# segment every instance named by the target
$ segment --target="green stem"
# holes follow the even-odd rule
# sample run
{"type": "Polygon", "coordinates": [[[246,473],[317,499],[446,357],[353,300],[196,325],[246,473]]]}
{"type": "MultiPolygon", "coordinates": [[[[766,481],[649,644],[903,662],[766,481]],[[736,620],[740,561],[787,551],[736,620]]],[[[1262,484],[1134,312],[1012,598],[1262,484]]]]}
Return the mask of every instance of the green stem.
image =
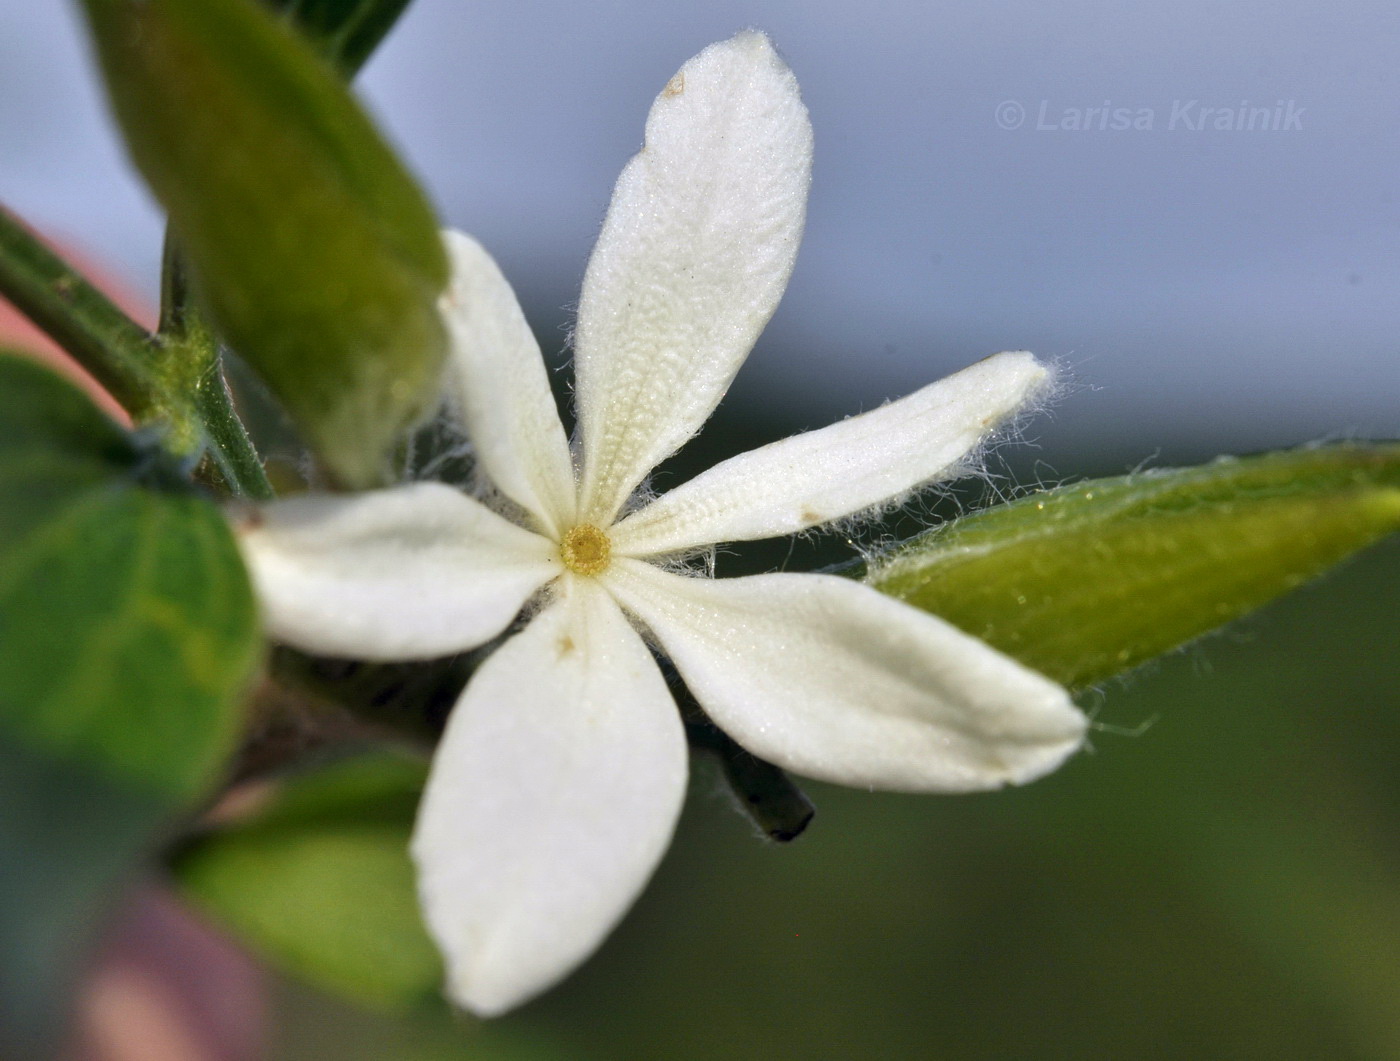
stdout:
{"type": "Polygon", "coordinates": [[[234,495],[260,501],[272,498],[274,492],[267,478],[261,458],[236,411],[222,368],[218,341],[194,301],[183,259],[168,228],[163,249],[159,332],[168,361],[196,366],[200,373],[193,383],[194,412],[203,425],[208,457],[217,470],[218,476],[234,495]]]}
{"type": "Polygon", "coordinates": [[[71,355],[134,417],[141,421],[158,402],[161,386],[151,363],[153,338],[83,277],[49,249],[11,213],[0,206],[0,293],[71,355]]]}
{"type": "Polygon", "coordinates": [[[274,492],[265,472],[262,461],[234,408],[231,393],[217,361],[196,388],[196,407],[205,425],[209,456],[232,493],[236,496],[262,501],[272,499],[274,492]]]}
{"type": "Polygon", "coordinates": [[[168,422],[167,446],[184,455],[206,440],[213,463],[233,493],[260,501],[273,496],[259,457],[234,409],[219,366],[217,342],[190,299],[186,277],[174,249],[167,244],[162,281],[161,335],[153,337],[27,229],[17,217],[0,206],[0,293],[84,367],[140,424],[159,419],[168,422]]]}

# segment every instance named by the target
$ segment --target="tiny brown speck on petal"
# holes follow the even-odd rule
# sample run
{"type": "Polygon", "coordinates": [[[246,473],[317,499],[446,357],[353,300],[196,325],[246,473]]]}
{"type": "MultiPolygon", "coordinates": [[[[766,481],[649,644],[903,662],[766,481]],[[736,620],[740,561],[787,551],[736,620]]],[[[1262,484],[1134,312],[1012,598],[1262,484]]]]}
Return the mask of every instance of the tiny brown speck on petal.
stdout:
{"type": "Polygon", "coordinates": [[[226,510],[227,517],[235,532],[239,534],[252,532],[262,527],[266,521],[265,513],[256,506],[245,504],[235,504],[229,506],[226,510]]]}

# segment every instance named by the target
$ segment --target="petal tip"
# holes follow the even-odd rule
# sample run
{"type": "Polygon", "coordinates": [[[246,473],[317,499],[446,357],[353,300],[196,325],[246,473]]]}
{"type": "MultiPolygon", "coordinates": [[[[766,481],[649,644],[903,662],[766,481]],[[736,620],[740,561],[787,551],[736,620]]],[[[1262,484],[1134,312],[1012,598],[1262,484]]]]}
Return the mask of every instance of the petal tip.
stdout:
{"type": "Polygon", "coordinates": [[[418,892],[424,923],[442,956],[445,969],[444,995],[451,1003],[482,1019],[495,1018],[525,1003],[551,986],[558,977],[541,978],[499,932],[463,923],[456,889],[435,870],[446,853],[440,838],[434,838],[424,831],[421,814],[409,851],[418,871],[418,892]]]}
{"type": "Polygon", "coordinates": [[[979,363],[1009,373],[1018,373],[1029,379],[1044,379],[1053,373],[1053,367],[1042,361],[1031,352],[1026,350],[998,352],[985,358],[979,363]]]}
{"type": "MultiPolygon", "coordinates": [[[[716,42],[708,46],[690,60],[683,69],[713,64],[729,64],[751,66],[756,72],[770,71],[785,79],[792,79],[795,83],[795,77],[787,63],[783,60],[766,32],[753,28],[746,28],[727,39],[716,42]]],[[[678,93],[670,92],[662,95],[673,95],[678,93]]]]}
{"type": "Polygon", "coordinates": [[[521,984],[510,968],[496,968],[488,960],[478,960],[469,968],[454,969],[449,972],[446,993],[450,1001],[482,1020],[501,1016],[527,1002],[549,987],[549,983],[521,984]]]}
{"type": "Polygon", "coordinates": [[[949,379],[965,377],[969,384],[984,387],[999,408],[991,410],[985,425],[990,427],[1008,418],[1018,418],[1046,409],[1063,391],[1063,378],[1058,365],[1039,359],[1028,350],[1002,352],[988,356],[949,379]]]}
{"type": "Polygon", "coordinates": [[[746,49],[755,54],[762,53],[776,54],[772,44],[771,39],[765,31],[751,27],[739,31],[727,41],[719,43],[746,49]]]}
{"type": "Polygon", "coordinates": [[[999,787],[1024,785],[1040,779],[1057,770],[1084,747],[1088,728],[1088,721],[1085,715],[1066,698],[1058,721],[1064,722],[1064,732],[1058,736],[1049,738],[1033,749],[1023,751],[1018,761],[1006,771],[999,787]]]}

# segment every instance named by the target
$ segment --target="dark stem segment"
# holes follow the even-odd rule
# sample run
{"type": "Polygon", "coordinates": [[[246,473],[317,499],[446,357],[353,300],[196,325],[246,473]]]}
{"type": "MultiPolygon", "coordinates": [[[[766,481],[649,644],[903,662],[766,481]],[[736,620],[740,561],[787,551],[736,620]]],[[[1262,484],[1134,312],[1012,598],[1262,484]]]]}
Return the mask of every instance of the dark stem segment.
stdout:
{"type": "Polygon", "coordinates": [[[272,773],[295,764],[308,753],[339,744],[389,741],[427,753],[437,744],[448,716],[474,669],[493,645],[461,655],[413,663],[370,663],[310,655],[285,646],[273,647],[263,681],[252,700],[252,724],[234,774],[240,779],[272,773]]]}
{"type": "Polygon", "coordinates": [[[264,676],[253,692],[248,729],[243,742],[227,773],[226,790],[250,781],[262,781],[333,755],[344,748],[376,743],[384,736],[364,725],[341,704],[312,697],[303,689],[285,687],[271,674],[264,676]]]}
{"type": "Polygon", "coordinates": [[[741,809],[768,839],[779,842],[789,842],[803,833],[815,815],[815,806],[782,769],[750,753],[736,743],[710,720],[672,666],[664,663],[661,668],[684,721],[688,741],[692,748],[707,750],[718,758],[725,777],[741,809]]]}
{"type": "Polygon", "coordinates": [[[308,656],[284,647],[274,647],[265,672],[250,698],[249,719],[243,742],[228,771],[226,790],[246,782],[271,778],[320,759],[335,757],[347,749],[391,743],[429,755],[441,728],[423,716],[438,714],[404,695],[406,689],[425,680],[422,674],[415,675],[406,667],[366,664],[308,656]],[[402,697],[406,702],[398,716],[383,708],[402,697]]]}
{"type": "Polygon", "coordinates": [[[163,240],[161,279],[161,303],[158,330],[161,335],[187,336],[193,331],[207,334],[208,330],[193,309],[193,297],[185,264],[168,225],[163,240]]]}
{"type": "Polygon", "coordinates": [[[711,723],[688,720],[685,728],[692,747],[708,749],[719,759],[725,777],[742,809],[761,832],[774,842],[789,842],[803,833],[815,815],[815,805],[780,768],[749,753],[711,723]]]}
{"type": "Polygon", "coordinates": [[[151,360],[154,338],[131,319],[80,274],[50,250],[12,214],[0,206],[0,293],[70,354],[137,420],[144,420],[158,403],[159,384],[151,360]]]}

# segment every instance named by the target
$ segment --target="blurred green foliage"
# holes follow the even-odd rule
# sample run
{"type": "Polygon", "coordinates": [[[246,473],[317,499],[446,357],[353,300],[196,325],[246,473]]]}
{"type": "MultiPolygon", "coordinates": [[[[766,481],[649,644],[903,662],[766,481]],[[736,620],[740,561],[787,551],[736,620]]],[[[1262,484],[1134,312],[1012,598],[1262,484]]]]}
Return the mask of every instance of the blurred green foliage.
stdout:
{"type": "Polygon", "coordinates": [[[427,767],[420,761],[382,752],[353,758],[288,780],[266,808],[197,839],[180,853],[175,869],[185,895],[263,954],[310,980],[372,1006],[403,1009],[436,997],[442,978],[441,962],[421,923],[408,842],[427,767]]]}
{"type": "Polygon", "coordinates": [[[217,509],[185,484],[159,448],[120,429],[71,383],[22,356],[0,354],[0,1051],[25,1056],[56,1031],[66,990],[101,916],[168,830],[206,795],[235,747],[242,722],[242,701],[261,649],[250,588],[226,522],[217,509]]]}

